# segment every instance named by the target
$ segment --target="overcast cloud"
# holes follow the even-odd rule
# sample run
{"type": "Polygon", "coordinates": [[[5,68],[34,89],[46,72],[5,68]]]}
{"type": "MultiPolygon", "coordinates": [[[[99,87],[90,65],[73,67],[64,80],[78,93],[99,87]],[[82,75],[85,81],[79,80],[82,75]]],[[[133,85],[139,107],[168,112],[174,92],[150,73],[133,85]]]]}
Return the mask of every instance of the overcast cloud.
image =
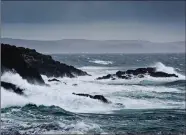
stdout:
{"type": "Polygon", "coordinates": [[[157,42],[176,41],[185,40],[185,1],[169,1],[165,2],[161,1],[142,1],[138,2],[134,1],[129,2],[127,1],[88,1],[90,2],[82,1],[53,1],[55,2],[43,1],[38,2],[30,1],[14,1],[2,1],[2,37],[26,39],[49,40],[72,39],[76,38],[81,39],[106,40],[114,39],[123,40],[147,40],[157,42]]]}

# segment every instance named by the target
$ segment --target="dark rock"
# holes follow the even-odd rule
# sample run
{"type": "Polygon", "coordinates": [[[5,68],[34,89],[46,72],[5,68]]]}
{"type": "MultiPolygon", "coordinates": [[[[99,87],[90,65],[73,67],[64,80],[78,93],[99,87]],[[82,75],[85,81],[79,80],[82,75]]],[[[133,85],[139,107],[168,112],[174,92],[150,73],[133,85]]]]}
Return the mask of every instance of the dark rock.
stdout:
{"type": "Polygon", "coordinates": [[[106,99],[103,95],[95,95],[93,96],[88,94],[78,93],[79,94],[75,93],[71,93],[75,95],[89,97],[90,98],[99,100],[105,103],[112,103],[106,99]]]}
{"type": "Polygon", "coordinates": [[[97,99],[105,103],[109,103],[109,101],[102,95],[97,95],[93,96],[93,99],[97,99]]]}
{"type": "Polygon", "coordinates": [[[116,103],[114,104],[120,107],[124,107],[126,106],[121,103],[116,103]]]}
{"type": "Polygon", "coordinates": [[[121,76],[125,74],[126,74],[126,72],[118,71],[116,72],[116,76],[120,77],[121,76]]]}
{"type": "Polygon", "coordinates": [[[6,89],[14,92],[20,95],[21,95],[25,94],[23,93],[24,89],[22,89],[11,83],[6,82],[2,81],[1,82],[1,86],[6,89]]]}
{"type": "Polygon", "coordinates": [[[32,67],[31,65],[27,64],[21,55],[21,49],[20,51],[17,47],[3,44],[1,44],[1,73],[8,71],[17,72],[22,78],[27,80],[28,82],[33,83],[37,82],[41,84],[44,84],[44,81],[39,73],[36,68],[32,67]]]}
{"type": "Polygon", "coordinates": [[[121,76],[119,76],[119,78],[126,79],[131,79],[133,77],[129,74],[125,74],[121,76]]]}
{"type": "Polygon", "coordinates": [[[117,71],[116,74],[111,74],[113,75],[109,74],[105,76],[96,78],[99,80],[102,79],[108,79],[116,77],[118,78],[125,79],[130,79],[134,76],[135,77],[142,78],[146,76],[144,75],[149,75],[153,77],[179,77],[175,74],[170,74],[163,72],[157,72],[155,68],[153,67],[149,67],[145,68],[138,68],[134,70],[121,71],[117,71]]]}
{"type": "Polygon", "coordinates": [[[81,76],[88,75],[87,73],[72,66],[69,66],[58,61],[53,60],[51,56],[49,55],[44,55],[40,53],[39,53],[35,51],[37,50],[20,47],[13,46],[6,44],[1,44],[1,72],[10,71],[14,72],[14,71],[18,73],[18,74],[29,82],[33,83],[37,82],[43,84],[44,84],[44,80],[42,78],[40,74],[47,75],[45,76],[52,77],[61,77],[65,76],[70,77],[81,76]]]}
{"type": "Polygon", "coordinates": [[[52,82],[53,81],[60,82],[60,80],[53,78],[54,79],[50,79],[47,81],[52,82]]]}
{"type": "Polygon", "coordinates": [[[77,84],[73,84],[72,86],[77,86],[77,84]]]}
{"type": "Polygon", "coordinates": [[[104,79],[108,79],[112,78],[112,75],[110,74],[107,75],[102,77],[98,77],[97,80],[104,79]]]}
{"type": "Polygon", "coordinates": [[[71,78],[74,77],[76,76],[74,75],[81,76],[88,75],[87,73],[72,66],[69,66],[65,64],[61,63],[58,61],[53,60],[51,56],[50,55],[46,55],[39,53],[34,50],[22,48],[18,48],[22,50],[21,52],[23,57],[28,64],[37,69],[38,69],[39,73],[45,75],[49,77],[62,77],[66,76],[71,78]]]}
{"type": "Polygon", "coordinates": [[[152,72],[150,75],[153,77],[178,77],[178,76],[174,74],[170,74],[162,72],[152,72]]]}
{"type": "Polygon", "coordinates": [[[139,74],[138,77],[139,78],[144,78],[144,75],[143,74],[139,74]]]}

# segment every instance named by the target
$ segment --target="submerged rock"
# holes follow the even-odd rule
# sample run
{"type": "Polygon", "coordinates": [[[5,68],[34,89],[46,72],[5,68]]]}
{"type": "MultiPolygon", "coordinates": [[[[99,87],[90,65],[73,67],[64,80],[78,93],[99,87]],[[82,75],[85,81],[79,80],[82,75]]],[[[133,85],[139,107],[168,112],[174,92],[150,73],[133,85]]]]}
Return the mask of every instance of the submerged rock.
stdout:
{"type": "Polygon", "coordinates": [[[116,106],[120,107],[124,107],[126,106],[121,103],[115,103],[116,106]]]}
{"type": "Polygon", "coordinates": [[[59,80],[54,78],[52,79],[47,80],[50,82],[54,81],[58,82],[62,82],[59,80]]]}
{"type": "Polygon", "coordinates": [[[89,97],[90,98],[99,100],[105,103],[112,103],[106,99],[103,95],[95,95],[93,96],[88,94],[78,93],[71,93],[75,95],[89,97]]]}
{"type": "Polygon", "coordinates": [[[23,94],[24,89],[22,89],[11,83],[6,82],[2,81],[1,82],[1,86],[6,89],[12,91],[16,93],[16,94],[23,95],[24,93],[23,94]]]}
{"type": "Polygon", "coordinates": [[[148,68],[138,68],[134,70],[121,71],[117,71],[116,74],[111,74],[113,75],[109,74],[105,76],[96,78],[99,80],[104,79],[113,79],[111,80],[115,79],[115,77],[123,79],[131,79],[133,77],[143,78],[146,76],[144,75],[149,75],[153,77],[179,77],[175,74],[171,74],[163,72],[157,71],[156,72],[156,68],[150,67],[146,67],[148,68]]]}
{"type": "MultiPolygon", "coordinates": [[[[94,95],[94,96],[89,94],[79,93],[72,93],[72,94],[80,96],[88,97],[94,99],[96,99],[104,103],[111,104],[112,102],[107,99],[102,95],[94,95]]],[[[118,107],[122,107],[122,108],[126,106],[121,103],[114,103],[114,105],[116,105],[118,107]]]]}

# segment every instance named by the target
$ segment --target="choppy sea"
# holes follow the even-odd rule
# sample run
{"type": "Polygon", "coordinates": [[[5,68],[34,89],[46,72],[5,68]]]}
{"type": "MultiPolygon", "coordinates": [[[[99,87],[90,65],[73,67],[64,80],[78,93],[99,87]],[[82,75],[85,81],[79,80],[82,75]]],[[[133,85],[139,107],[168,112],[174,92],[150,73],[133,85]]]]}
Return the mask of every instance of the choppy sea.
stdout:
{"type": "Polygon", "coordinates": [[[186,123],[185,100],[186,96],[185,63],[185,54],[53,54],[52,56],[54,59],[85,71],[93,76],[82,76],[74,78],[57,78],[62,82],[48,82],[49,78],[43,75],[42,76],[46,83],[50,84],[50,86],[42,86],[30,84],[19,76],[20,75],[8,72],[2,75],[1,80],[14,83],[20,87],[25,89],[26,96],[21,96],[8,91],[1,87],[1,133],[4,134],[177,134],[185,134],[186,130],[186,123]],[[178,78],[173,77],[169,78],[155,78],[148,76],[144,78],[136,78],[129,80],[118,79],[114,80],[96,80],[97,77],[117,72],[119,70],[123,71],[129,69],[135,69],[141,67],[148,67],[155,66],[157,70],[169,73],[174,73],[178,75],[178,78]],[[113,103],[109,104],[106,104],[94,99],[73,95],[72,92],[81,93],[85,93],[93,95],[99,94],[104,96],[113,103]],[[118,106],[114,103],[121,103],[125,106],[118,106]],[[72,84],[78,84],[75,86],[72,84]]]}

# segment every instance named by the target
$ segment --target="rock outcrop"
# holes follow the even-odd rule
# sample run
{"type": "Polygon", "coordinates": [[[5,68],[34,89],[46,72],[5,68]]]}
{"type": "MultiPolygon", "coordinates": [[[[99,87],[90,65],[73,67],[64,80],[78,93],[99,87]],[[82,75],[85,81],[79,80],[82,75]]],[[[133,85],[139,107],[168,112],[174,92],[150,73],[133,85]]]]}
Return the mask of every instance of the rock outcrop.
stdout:
{"type": "Polygon", "coordinates": [[[49,79],[48,82],[54,82],[52,81],[59,82],[60,82],[60,80],[53,78],[54,79],[49,79]]]}
{"type": "Polygon", "coordinates": [[[149,75],[153,77],[179,77],[175,74],[171,74],[163,72],[157,71],[156,72],[156,68],[150,67],[146,67],[148,68],[138,68],[134,70],[120,71],[116,72],[116,74],[109,74],[105,76],[96,78],[99,80],[104,79],[113,79],[117,78],[126,79],[131,79],[133,77],[143,78],[145,75],[149,75]]]}
{"type": "Polygon", "coordinates": [[[37,52],[35,51],[37,50],[20,47],[13,46],[6,44],[1,44],[1,73],[5,72],[6,71],[16,72],[22,77],[28,81],[28,82],[33,83],[38,82],[36,83],[44,84],[44,80],[42,79],[41,74],[45,75],[49,77],[65,77],[63,76],[72,77],[79,76],[88,75],[87,73],[76,68],[72,66],[69,66],[58,61],[53,60],[51,56],[49,55],[45,55],[37,52]]]}
{"type": "Polygon", "coordinates": [[[1,44],[1,73],[6,72],[4,71],[9,71],[16,72],[23,78],[27,80],[28,82],[33,83],[37,82],[41,84],[44,84],[44,81],[39,73],[37,69],[26,63],[23,57],[22,56],[22,51],[18,48],[14,46],[7,45],[1,44]]]}
{"type": "Polygon", "coordinates": [[[87,73],[72,66],[69,66],[63,63],[61,63],[58,61],[53,60],[51,56],[50,55],[46,55],[39,53],[34,50],[28,49],[26,49],[22,47],[18,47],[19,51],[20,50],[23,57],[26,63],[27,63],[38,70],[40,74],[47,75],[45,76],[52,77],[65,77],[63,76],[70,77],[81,76],[88,75],[87,73]]]}
{"type": "Polygon", "coordinates": [[[103,102],[104,103],[112,103],[106,99],[103,95],[95,95],[93,96],[88,94],[78,93],[71,93],[75,95],[88,97],[94,99],[96,99],[103,102]]]}
{"type": "MultiPolygon", "coordinates": [[[[79,93],[71,93],[78,96],[90,97],[89,98],[98,100],[104,103],[108,104],[112,104],[112,102],[107,99],[102,95],[94,95],[94,96],[89,94],[79,93]]],[[[114,105],[118,107],[122,107],[122,108],[126,106],[121,103],[114,103],[114,105]]]]}
{"type": "Polygon", "coordinates": [[[23,91],[25,90],[18,87],[14,84],[2,81],[1,82],[1,87],[6,88],[4,89],[17,93],[15,94],[23,95],[24,94],[23,91]]]}

